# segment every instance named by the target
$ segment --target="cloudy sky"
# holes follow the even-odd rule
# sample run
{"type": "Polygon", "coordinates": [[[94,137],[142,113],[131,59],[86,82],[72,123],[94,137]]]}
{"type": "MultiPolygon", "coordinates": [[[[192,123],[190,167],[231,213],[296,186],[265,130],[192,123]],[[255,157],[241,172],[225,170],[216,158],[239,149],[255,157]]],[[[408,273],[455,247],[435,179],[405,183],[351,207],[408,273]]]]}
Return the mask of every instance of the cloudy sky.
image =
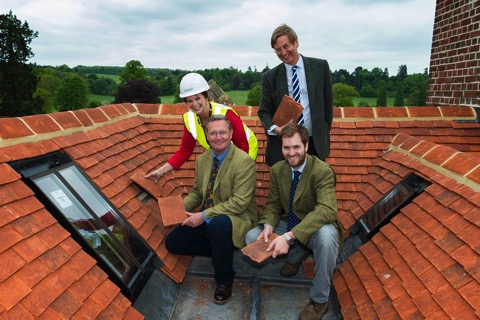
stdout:
{"type": "Polygon", "coordinates": [[[27,21],[31,29],[40,33],[30,46],[35,56],[29,61],[42,65],[95,66],[124,66],[129,60],[139,60],[144,67],[192,70],[233,67],[245,71],[249,66],[261,70],[266,66],[273,67],[280,62],[270,47],[270,37],[273,29],[283,22],[290,25],[299,35],[299,50],[303,55],[327,59],[332,70],[345,69],[351,72],[360,66],[369,70],[375,67],[388,68],[390,75],[395,75],[400,65],[407,65],[408,74],[423,72],[429,65],[435,7],[435,0],[213,0],[101,0],[1,0],[0,5],[0,14],[6,14],[11,10],[22,22],[27,21]]]}

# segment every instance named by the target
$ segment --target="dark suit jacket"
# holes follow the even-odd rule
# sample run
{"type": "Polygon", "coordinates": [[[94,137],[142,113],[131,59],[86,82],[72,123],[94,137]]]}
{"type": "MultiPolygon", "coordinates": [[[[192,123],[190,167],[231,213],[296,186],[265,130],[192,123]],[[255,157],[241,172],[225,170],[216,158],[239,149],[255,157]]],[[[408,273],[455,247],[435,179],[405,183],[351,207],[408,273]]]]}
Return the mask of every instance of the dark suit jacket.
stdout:
{"type": "MultiPolygon", "coordinates": [[[[235,246],[240,248],[245,246],[245,235],[249,230],[255,226],[258,220],[258,208],[255,198],[256,174],[256,168],[255,161],[246,153],[232,144],[219,169],[215,182],[213,192],[213,198],[214,206],[204,211],[205,217],[210,218],[224,214],[228,215],[232,222],[232,240],[235,246]]],[[[208,150],[199,156],[196,161],[195,170],[195,182],[192,190],[183,200],[186,210],[190,212],[196,208],[204,205],[206,198],[206,192],[213,161],[212,150],[208,150]]]]}
{"type": "MultiPolygon", "coordinates": [[[[302,220],[292,231],[301,243],[307,244],[311,236],[325,224],[333,224],[338,230],[339,245],[343,244],[343,232],[338,219],[337,203],[335,193],[335,184],[336,180],[334,171],[328,164],[313,156],[307,154],[307,163],[301,175],[295,194],[293,208],[295,215],[302,220]]],[[[259,224],[267,223],[276,228],[280,220],[287,221],[288,215],[290,189],[292,181],[292,173],[290,165],[284,160],[271,167],[270,172],[270,186],[268,199],[263,209],[259,224]]]]}
{"type": "MultiPolygon", "coordinates": [[[[312,124],[312,135],[315,147],[320,158],[325,159],[330,154],[330,131],[333,118],[333,95],[330,69],[327,60],[305,57],[302,56],[304,63],[312,124]]],[[[280,103],[284,95],[288,95],[288,86],[285,65],[282,63],[265,73],[262,77],[262,96],[258,112],[259,117],[266,132],[273,125],[272,118],[280,103]]],[[[275,163],[283,159],[281,151],[281,142],[277,136],[267,135],[266,162],[271,166],[275,163]]]]}

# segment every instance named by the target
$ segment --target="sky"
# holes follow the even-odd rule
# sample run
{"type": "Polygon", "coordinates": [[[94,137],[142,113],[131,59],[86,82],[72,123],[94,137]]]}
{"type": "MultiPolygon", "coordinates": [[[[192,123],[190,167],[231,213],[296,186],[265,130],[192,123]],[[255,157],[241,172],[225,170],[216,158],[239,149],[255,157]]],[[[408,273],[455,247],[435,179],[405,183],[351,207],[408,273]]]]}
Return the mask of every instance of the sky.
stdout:
{"type": "Polygon", "coordinates": [[[352,73],[358,66],[370,70],[376,67],[388,70],[390,75],[396,75],[400,65],[406,65],[408,74],[421,73],[429,66],[436,0],[430,0],[184,0],[1,0],[0,5],[0,14],[7,14],[10,10],[22,23],[26,21],[31,29],[40,33],[29,45],[35,56],[28,61],[38,65],[99,66],[123,66],[131,60],[139,60],[145,68],[165,68],[191,71],[215,68],[233,68],[244,71],[250,67],[261,71],[267,66],[271,68],[281,63],[270,45],[271,34],[278,25],[286,23],[296,31],[299,39],[299,51],[302,55],[326,59],[332,71],[344,69],[352,73]]]}

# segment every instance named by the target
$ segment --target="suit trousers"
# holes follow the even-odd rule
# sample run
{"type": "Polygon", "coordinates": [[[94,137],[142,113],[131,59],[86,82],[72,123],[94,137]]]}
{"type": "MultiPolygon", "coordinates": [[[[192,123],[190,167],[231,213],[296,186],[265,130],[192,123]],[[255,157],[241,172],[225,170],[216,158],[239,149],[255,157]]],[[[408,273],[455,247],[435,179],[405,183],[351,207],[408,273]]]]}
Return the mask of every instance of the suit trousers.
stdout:
{"type": "MultiPolygon", "coordinates": [[[[317,303],[325,303],[329,298],[331,283],[333,277],[333,273],[336,267],[336,263],[339,252],[338,232],[334,225],[330,224],[323,226],[313,234],[306,246],[302,245],[298,245],[290,249],[287,255],[287,261],[291,264],[298,262],[305,252],[306,248],[312,250],[314,262],[315,262],[314,270],[315,274],[309,294],[310,298],[317,303]]],[[[246,243],[247,245],[255,241],[262,231],[264,227],[258,226],[249,231],[246,236],[246,243]]],[[[280,221],[274,232],[281,235],[287,231],[287,221],[280,221]]]]}
{"type": "Polygon", "coordinates": [[[195,256],[210,256],[212,259],[212,263],[214,270],[214,278],[217,283],[228,285],[233,284],[235,273],[233,266],[232,221],[227,215],[220,215],[212,219],[209,223],[205,223],[195,228],[184,226],[178,226],[168,234],[165,243],[167,249],[170,253],[195,256]]]}

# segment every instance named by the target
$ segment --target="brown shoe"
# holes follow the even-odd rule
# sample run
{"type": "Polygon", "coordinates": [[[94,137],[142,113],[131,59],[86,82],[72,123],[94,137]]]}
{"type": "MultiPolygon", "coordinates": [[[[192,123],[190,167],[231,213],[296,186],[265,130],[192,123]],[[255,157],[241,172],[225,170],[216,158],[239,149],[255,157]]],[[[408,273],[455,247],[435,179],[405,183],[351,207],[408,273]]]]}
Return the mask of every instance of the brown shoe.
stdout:
{"type": "Polygon", "coordinates": [[[233,284],[229,285],[228,285],[217,283],[217,284],[214,295],[214,303],[222,305],[228,302],[230,299],[232,295],[232,290],[233,284]]]}
{"type": "Polygon", "coordinates": [[[324,303],[320,304],[321,303],[317,303],[310,299],[309,303],[305,307],[300,314],[299,319],[300,320],[313,320],[322,319],[322,318],[328,311],[328,301],[324,303]]]}
{"type": "Polygon", "coordinates": [[[293,264],[290,264],[287,260],[284,264],[280,270],[280,275],[283,276],[288,277],[293,276],[297,274],[301,264],[302,266],[303,261],[307,259],[310,254],[312,253],[310,249],[306,249],[304,254],[300,259],[299,261],[293,264]]]}

